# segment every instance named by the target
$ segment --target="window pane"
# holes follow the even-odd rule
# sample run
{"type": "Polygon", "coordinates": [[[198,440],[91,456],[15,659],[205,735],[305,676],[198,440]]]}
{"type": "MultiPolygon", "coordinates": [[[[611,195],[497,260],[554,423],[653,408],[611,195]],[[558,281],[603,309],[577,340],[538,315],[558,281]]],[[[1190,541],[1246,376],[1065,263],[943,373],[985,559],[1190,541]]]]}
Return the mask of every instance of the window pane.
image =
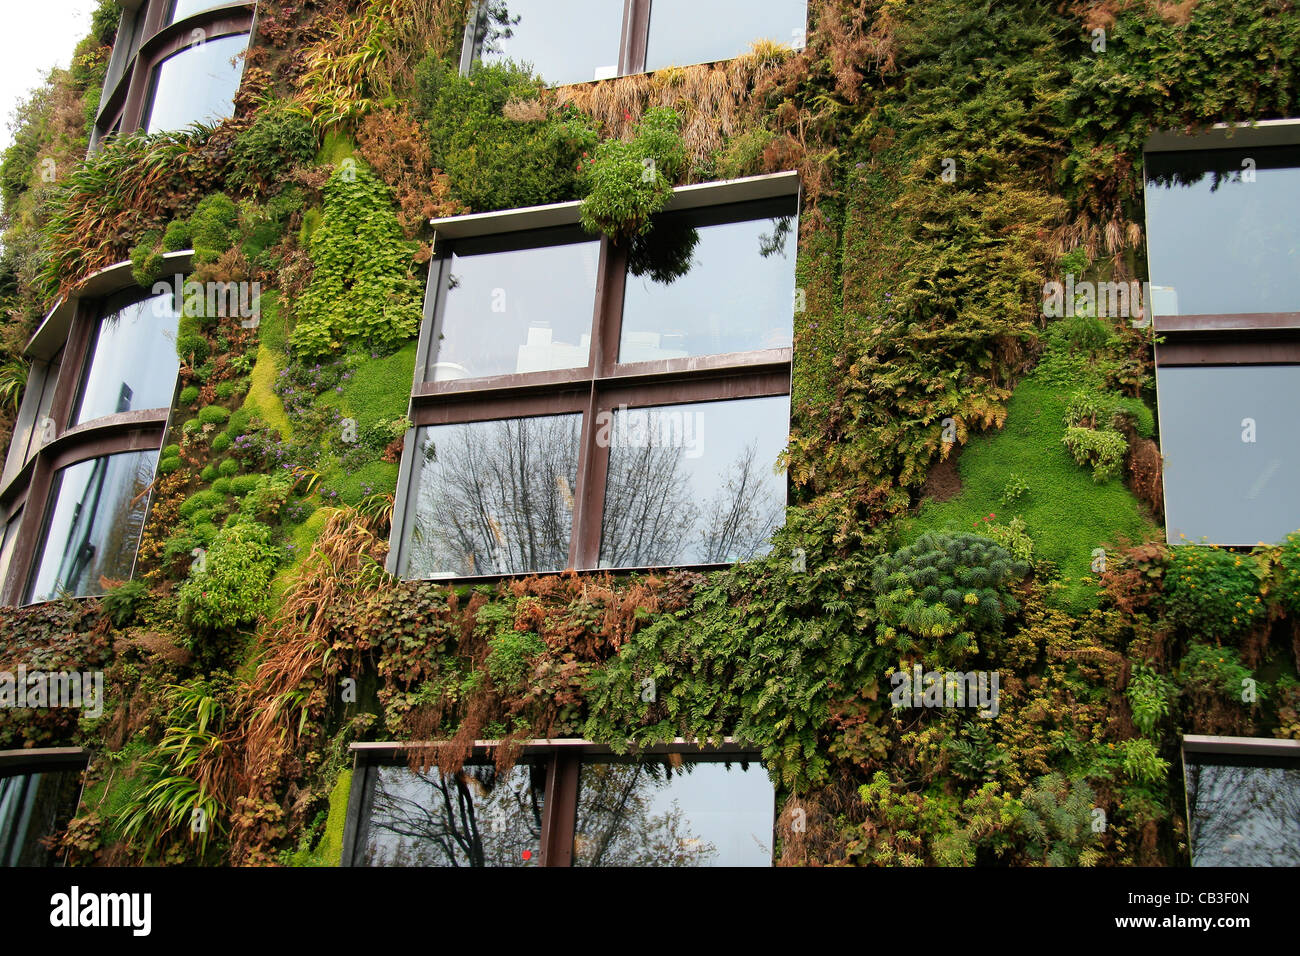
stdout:
{"type": "Polygon", "coordinates": [[[169,407],[172,401],[179,364],[176,349],[178,315],[174,307],[172,293],[168,292],[120,308],[103,318],[100,323],[74,424],[124,411],[169,407]]]}
{"type": "Polygon", "coordinates": [[[1300,366],[1242,366],[1234,367],[1158,367],[1157,380],[1168,538],[1171,543],[1202,540],[1228,545],[1253,545],[1261,541],[1276,542],[1300,528],[1300,498],[1294,491],[1300,484],[1300,423],[1293,410],[1300,405],[1300,366]]]}
{"type": "Polygon", "coordinates": [[[749,51],[755,41],[762,40],[790,44],[803,37],[806,24],[806,0],[711,0],[706,5],[694,0],[652,0],[645,67],[648,72],[672,65],[689,65],[733,58],[749,51]]]}
{"type": "Polygon", "coordinates": [[[775,792],[766,771],[756,762],[746,763],[693,759],[650,758],[621,760],[613,758],[599,762],[584,762],[580,771],[578,809],[574,843],[574,864],[580,866],[771,866],[775,792]]]}
{"type": "Polygon", "coordinates": [[[248,35],[240,34],[211,40],[185,48],[164,61],[155,68],[146,131],[150,133],[181,130],[196,122],[214,124],[230,116],[243,68],[243,60],[239,56],[247,46],[248,35]]]}
{"type": "Polygon", "coordinates": [[[353,865],[497,867],[536,865],[539,854],[546,779],[546,764],[525,760],[503,775],[490,765],[466,765],[459,774],[443,775],[436,767],[421,773],[404,766],[378,766],[368,769],[373,800],[353,865]]]}
{"type": "MultiPolygon", "coordinates": [[[[460,242],[450,260],[447,288],[435,358],[425,378],[431,382],[587,366],[588,362],[599,255],[599,241],[589,240],[542,245],[548,238],[535,236],[530,240],[517,240],[504,250],[500,241],[460,242]]],[[[568,229],[559,234],[549,233],[550,242],[573,236],[568,229]]]]}
{"type": "Polygon", "coordinates": [[[1216,755],[1213,762],[1188,761],[1185,765],[1193,866],[1300,866],[1300,767],[1293,761],[1216,755]]]}
{"type": "Polygon", "coordinates": [[[568,567],[582,415],[564,415],[434,426],[420,429],[416,454],[417,479],[413,486],[405,574],[413,578],[564,570],[568,567]]]}
{"type": "Polygon", "coordinates": [[[205,10],[230,3],[233,0],[174,0],[173,8],[166,22],[173,23],[205,10]]]}
{"type": "Polygon", "coordinates": [[[477,36],[482,61],[492,64],[510,60],[531,65],[533,72],[552,85],[584,82],[617,76],[624,4],[618,0],[489,0],[481,17],[477,36]]]}
{"type": "Polygon", "coordinates": [[[1300,178],[1300,146],[1146,154],[1146,198],[1150,273],[1154,315],[1217,314],[1300,311],[1300,178]]]}
{"type": "Polygon", "coordinates": [[[796,225],[793,199],[760,206],[744,206],[701,213],[681,213],[660,217],[648,236],[631,244],[620,340],[619,362],[638,362],[792,346],[796,225]],[[747,219],[761,207],[770,217],[747,219]]]}
{"type": "Polygon", "coordinates": [[[101,576],[111,579],[130,578],[147,509],[145,490],[154,478],[157,452],[149,451],[118,454],[77,463],[58,471],[52,489],[53,508],[47,523],[37,571],[28,600],[48,601],[66,592],[72,596],[102,595],[101,576]]]}
{"type": "Polygon", "coordinates": [[[773,466],[788,440],[789,396],[635,409],[622,408],[598,415],[596,441],[610,451],[600,549],[600,566],[614,568],[740,561],[768,552],[770,535],[784,522],[786,483],[784,473],[773,474],[773,466]]]}
{"type": "Polygon", "coordinates": [[[6,581],[15,551],[17,539],[23,513],[20,509],[5,525],[3,533],[3,539],[0,543],[0,592],[2,592],[6,581]]]}
{"type": "Polygon", "coordinates": [[[23,866],[40,867],[61,865],[61,856],[44,845],[44,839],[63,829],[75,814],[80,790],[80,771],[61,771],[0,776],[0,866],[9,867],[23,866]]]}

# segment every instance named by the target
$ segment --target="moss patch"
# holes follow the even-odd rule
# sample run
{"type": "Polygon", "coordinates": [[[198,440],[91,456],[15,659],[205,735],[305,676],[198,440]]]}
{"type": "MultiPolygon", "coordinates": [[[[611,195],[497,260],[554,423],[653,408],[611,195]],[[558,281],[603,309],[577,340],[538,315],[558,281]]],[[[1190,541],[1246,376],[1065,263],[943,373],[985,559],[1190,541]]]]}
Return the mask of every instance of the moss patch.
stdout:
{"type": "Polygon", "coordinates": [[[1143,515],[1138,501],[1118,478],[1096,484],[1089,471],[1076,465],[1062,441],[1063,421],[1071,389],[1048,384],[1036,372],[1020,383],[1009,402],[1007,422],[999,432],[974,439],[962,453],[957,468],[962,484],[962,494],[946,502],[926,501],[910,527],[910,536],[942,529],[974,531],[993,513],[1000,524],[1020,515],[1035,543],[1035,558],[1057,564],[1064,587],[1056,597],[1062,606],[1079,611],[1096,606],[1098,594],[1089,577],[1094,548],[1116,546],[1125,538],[1133,543],[1157,530],[1143,515]],[[1021,475],[1029,488],[1009,504],[1003,500],[1010,474],[1021,475]]]}

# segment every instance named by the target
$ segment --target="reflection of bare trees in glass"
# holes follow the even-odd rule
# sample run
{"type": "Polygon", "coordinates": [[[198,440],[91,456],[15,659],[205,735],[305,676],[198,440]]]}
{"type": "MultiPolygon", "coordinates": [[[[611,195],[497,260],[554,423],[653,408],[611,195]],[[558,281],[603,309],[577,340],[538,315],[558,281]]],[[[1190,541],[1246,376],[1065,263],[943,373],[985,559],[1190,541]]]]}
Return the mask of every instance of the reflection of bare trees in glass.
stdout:
{"type": "Polygon", "coordinates": [[[655,795],[671,786],[670,769],[662,764],[648,761],[639,763],[586,764],[582,770],[574,850],[574,864],[581,866],[706,866],[717,854],[717,847],[693,835],[680,807],[674,802],[668,811],[652,813],[655,795]]]}
{"type": "Polygon", "coordinates": [[[680,447],[630,447],[615,443],[610,449],[600,552],[602,563],[612,567],[638,567],[670,564],[675,560],[696,518],[697,510],[691,501],[690,477],[684,468],[684,449],[680,447]]]}
{"type": "Polygon", "coordinates": [[[772,477],[759,474],[756,443],[750,443],[731,465],[723,478],[720,488],[705,506],[700,531],[703,563],[732,562],[765,552],[768,540],[781,519],[784,503],[774,495],[772,477]]]}
{"type": "Polygon", "coordinates": [[[1300,768],[1236,766],[1188,763],[1186,769],[1190,825],[1192,834],[1193,863],[1197,866],[1245,865],[1252,866],[1295,866],[1300,864],[1300,768]]]}
{"type": "Polygon", "coordinates": [[[466,766],[457,774],[445,776],[436,768],[421,774],[404,767],[379,767],[365,854],[366,866],[457,866],[480,867],[516,866],[526,864],[525,851],[534,859],[540,847],[545,776],[542,765],[518,765],[503,776],[492,766],[466,766]]]}
{"type": "Polygon", "coordinates": [[[499,41],[513,36],[513,27],[520,23],[521,15],[511,16],[506,0],[489,0],[480,6],[478,30],[484,53],[501,54],[502,48],[499,41]]]}
{"type": "Polygon", "coordinates": [[[572,524],[572,490],[576,487],[580,416],[566,415],[445,426],[427,431],[420,447],[426,459],[421,473],[409,571],[414,576],[451,572],[461,574],[514,573],[567,568],[572,524]]]}

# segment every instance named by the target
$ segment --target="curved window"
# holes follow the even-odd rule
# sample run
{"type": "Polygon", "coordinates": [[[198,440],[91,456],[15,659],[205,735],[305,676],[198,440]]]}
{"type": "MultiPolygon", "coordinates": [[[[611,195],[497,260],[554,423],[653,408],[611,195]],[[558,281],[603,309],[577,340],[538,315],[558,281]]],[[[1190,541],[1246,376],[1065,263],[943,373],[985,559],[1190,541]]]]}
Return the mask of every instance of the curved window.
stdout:
{"type": "Polygon", "coordinates": [[[181,130],[193,123],[213,124],[231,116],[243,68],[242,54],[248,43],[248,34],[237,34],[196,43],[167,58],[154,69],[145,129],[148,133],[181,130]]]}
{"type": "Polygon", "coordinates": [[[173,0],[170,11],[165,19],[165,23],[170,24],[184,19],[200,12],[217,7],[227,5],[232,0],[173,0]]]}
{"type": "Polygon", "coordinates": [[[126,579],[131,576],[148,503],[147,490],[153,479],[158,454],[155,450],[114,454],[84,461],[61,469],[54,478],[49,512],[28,598],[29,602],[47,601],[63,595],[78,597],[103,594],[101,578],[126,579]]]}
{"type": "Polygon", "coordinates": [[[76,425],[93,419],[126,411],[167,407],[171,405],[179,364],[175,344],[179,318],[171,291],[107,310],[99,325],[72,424],[76,425]]]}

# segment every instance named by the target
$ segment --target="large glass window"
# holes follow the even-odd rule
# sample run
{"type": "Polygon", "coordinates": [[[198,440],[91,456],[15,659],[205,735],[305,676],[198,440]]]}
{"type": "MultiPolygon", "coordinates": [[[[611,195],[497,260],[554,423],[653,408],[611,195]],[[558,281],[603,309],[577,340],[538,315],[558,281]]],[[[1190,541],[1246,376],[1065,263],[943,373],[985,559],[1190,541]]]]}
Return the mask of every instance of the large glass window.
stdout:
{"type": "Polygon", "coordinates": [[[62,595],[83,596],[103,594],[101,579],[125,579],[131,576],[147,508],[147,490],[153,479],[157,456],[155,450],[115,454],[85,461],[60,469],[53,481],[50,507],[27,600],[34,602],[50,600],[62,595]]]}
{"type": "Polygon", "coordinates": [[[1300,173],[1300,146],[1268,147],[1159,152],[1146,154],[1146,198],[1150,277],[1155,315],[1189,315],[1300,312],[1300,173]]]}
{"type": "Polygon", "coordinates": [[[100,321],[72,424],[131,410],[169,407],[172,401],[179,364],[176,351],[178,316],[171,291],[163,294],[112,308],[100,321]]]}
{"type": "Polygon", "coordinates": [[[427,380],[438,381],[581,367],[588,365],[600,243],[577,231],[563,228],[499,241],[463,241],[445,262],[444,299],[435,350],[436,359],[428,368],[427,380]]]}
{"type": "Polygon", "coordinates": [[[417,450],[418,478],[414,492],[414,513],[405,574],[418,578],[461,575],[555,571],[568,567],[578,466],[581,415],[571,414],[442,425],[420,429],[417,450]]]}
{"type": "Polygon", "coordinates": [[[367,805],[352,865],[397,866],[502,867],[535,865],[540,845],[546,784],[546,762],[525,759],[502,774],[491,764],[468,764],[455,774],[444,774],[435,767],[422,772],[403,766],[378,765],[367,768],[367,805]]]}
{"type": "Polygon", "coordinates": [[[806,25],[806,0],[711,0],[706,5],[693,0],[652,0],[650,11],[645,70],[650,71],[673,65],[682,66],[727,59],[747,53],[756,41],[764,40],[777,43],[801,45],[806,25]]]}
{"type": "Polygon", "coordinates": [[[766,771],[756,763],[675,755],[670,757],[590,759],[581,764],[573,854],[575,866],[771,866],[776,793],[766,771]]]}
{"type": "Polygon", "coordinates": [[[758,40],[801,47],[806,29],[807,0],[710,0],[704,4],[690,0],[654,0],[626,5],[618,0],[486,0],[480,3],[472,39],[471,60],[492,64],[508,60],[528,65],[551,86],[587,82],[619,76],[622,43],[628,41],[629,72],[651,71],[674,65],[683,66],[725,60],[747,53],[758,40]],[[644,67],[637,60],[643,44],[645,55],[644,67]]]}
{"type": "Polygon", "coordinates": [[[792,294],[794,286],[795,243],[790,202],[775,202],[766,209],[750,205],[661,216],[649,236],[633,243],[629,252],[620,342],[620,362],[634,362],[785,347],[792,345],[792,294]]]}
{"type": "Polygon", "coordinates": [[[1300,406],[1300,366],[1160,367],[1157,374],[1168,538],[1172,543],[1207,541],[1227,545],[1248,545],[1278,541],[1300,528],[1300,424],[1293,411],[1300,406]]]}
{"type": "Polygon", "coordinates": [[[2,539],[0,539],[0,593],[3,593],[4,587],[15,552],[23,512],[21,508],[4,526],[2,539]]]}
{"type": "Polygon", "coordinates": [[[193,43],[154,67],[145,126],[147,133],[181,130],[193,123],[214,124],[230,116],[243,69],[242,54],[248,43],[248,34],[238,34],[193,43]]]}
{"type": "Polygon", "coordinates": [[[1300,755],[1292,759],[1236,753],[1185,753],[1185,777],[1193,866],[1300,866],[1300,755]]]}
{"type": "Polygon", "coordinates": [[[789,401],[787,395],[742,400],[613,410],[606,435],[597,435],[597,441],[608,441],[609,457],[600,548],[600,566],[613,568],[687,564],[732,563],[766,553],[771,535],[783,523],[787,482],[772,470],[788,439],[789,401]]]}
{"type": "Polygon", "coordinates": [[[165,23],[174,23],[188,17],[206,10],[231,3],[233,0],[172,0],[171,8],[165,19],[165,23]]]}
{"type": "Polygon", "coordinates": [[[80,770],[57,771],[0,775],[0,867],[44,867],[61,865],[61,857],[50,847],[48,839],[65,827],[75,814],[80,790],[80,770]]]}
{"type": "Polygon", "coordinates": [[[618,75],[620,42],[623,17],[623,4],[617,0],[488,0],[480,5],[475,41],[478,55],[484,63],[494,64],[509,60],[519,64],[527,64],[550,85],[558,85],[598,80],[618,75]]]}
{"type": "Polygon", "coordinates": [[[647,236],[622,246],[592,241],[570,227],[440,240],[441,256],[430,274],[437,287],[429,345],[413,404],[417,433],[395,551],[400,573],[422,577],[729,563],[761,555],[784,518],[786,479],[773,471],[788,437],[797,199],[787,195],[659,216],[647,236]]]}

